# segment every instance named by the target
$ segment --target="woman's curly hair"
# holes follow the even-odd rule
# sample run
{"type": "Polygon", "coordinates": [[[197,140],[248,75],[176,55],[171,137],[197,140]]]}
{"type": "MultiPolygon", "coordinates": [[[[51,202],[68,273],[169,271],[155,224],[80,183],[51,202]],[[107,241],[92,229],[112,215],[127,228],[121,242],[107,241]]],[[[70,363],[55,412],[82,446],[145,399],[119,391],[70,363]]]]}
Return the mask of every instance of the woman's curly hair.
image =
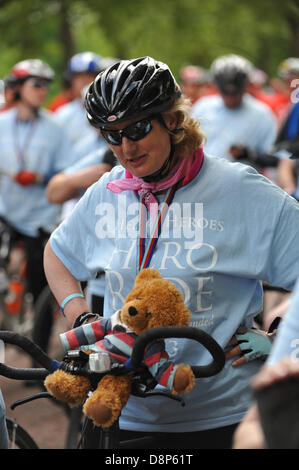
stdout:
{"type": "Polygon", "coordinates": [[[171,116],[175,115],[177,122],[176,131],[174,132],[169,131],[172,136],[176,154],[179,159],[193,155],[195,151],[205,140],[205,135],[201,129],[198,121],[190,115],[191,103],[189,99],[185,98],[178,98],[173,104],[170,109],[162,113],[163,118],[166,119],[171,116]]]}

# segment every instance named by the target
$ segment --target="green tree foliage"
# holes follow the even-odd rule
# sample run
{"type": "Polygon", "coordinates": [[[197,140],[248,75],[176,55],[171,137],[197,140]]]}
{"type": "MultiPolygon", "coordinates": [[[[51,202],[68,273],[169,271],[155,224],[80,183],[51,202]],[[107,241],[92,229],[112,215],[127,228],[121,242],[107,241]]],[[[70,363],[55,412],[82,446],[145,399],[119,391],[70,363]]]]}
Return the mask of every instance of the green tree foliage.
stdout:
{"type": "Polygon", "coordinates": [[[149,55],[167,62],[177,75],[183,65],[193,63],[208,68],[214,58],[219,55],[232,52],[246,56],[256,65],[272,75],[276,73],[279,62],[290,55],[299,56],[299,0],[253,0],[249,2],[229,0],[60,0],[0,0],[1,55],[0,76],[5,76],[13,64],[19,60],[30,57],[39,57],[47,61],[56,71],[59,77],[65,67],[67,59],[76,51],[91,50],[105,56],[125,58],[149,55]]]}

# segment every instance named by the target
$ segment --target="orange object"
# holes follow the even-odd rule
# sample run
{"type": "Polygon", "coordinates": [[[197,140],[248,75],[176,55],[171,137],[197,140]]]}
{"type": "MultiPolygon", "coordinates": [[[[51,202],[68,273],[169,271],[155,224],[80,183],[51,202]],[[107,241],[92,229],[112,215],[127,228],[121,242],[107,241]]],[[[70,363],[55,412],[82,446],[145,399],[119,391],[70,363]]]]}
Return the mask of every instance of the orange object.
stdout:
{"type": "Polygon", "coordinates": [[[5,299],[5,305],[9,313],[13,315],[17,315],[20,314],[22,305],[22,300],[24,289],[24,284],[18,280],[12,280],[9,282],[9,286],[8,293],[5,299]]]}
{"type": "Polygon", "coordinates": [[[14,178],[16,182],[23,186],[27,186],[35,183],[36,181],[36,173],[26,170],[23,170],[16,174],[16,175],[14,178]]]}

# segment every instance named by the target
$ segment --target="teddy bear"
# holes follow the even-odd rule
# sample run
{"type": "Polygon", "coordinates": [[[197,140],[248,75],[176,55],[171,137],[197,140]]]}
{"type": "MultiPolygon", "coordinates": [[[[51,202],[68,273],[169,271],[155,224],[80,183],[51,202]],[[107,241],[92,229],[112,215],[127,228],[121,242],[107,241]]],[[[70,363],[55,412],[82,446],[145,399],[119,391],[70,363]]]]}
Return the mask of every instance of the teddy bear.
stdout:
{"type": "MultiPolygon", "coordinates": [[[[80,349],[88,353],[100,351],[108,351],[112,362],[125,363],[130,356],[135,340],[141,333],[153,328],[163,326],[189,326],[190,312],[184,303],[182,294],[173,283],[163,278],[159,272],[152,268],[146,268],[137,275],[133,288],[125,300],[123,307],[109,318],[103,318],[83,325],[60,335],[63,344],[66,350],[80,349]]],[[[87,377],[79,376],[59,369],[46,377],[45,386],[54,397],[67,403],[71,406],[79,405],[86,399],[83,408],[84,414],[92,420],[95,426],[109,427],[117,420],[130,395],[132,384],[131,374],[116,376],[109,374],[103,376],[95,390],[90,393],[92,387],[90,381],[87,377]]],[[[165,349],[165,342],[160,339],[151,342],[145,350],[144,359],[145,364],[157,383],[167,388],[174,394],[188,393],[193,388],[195,381],[193,371],[189,365],[176,364],[171,361],[165,349]]]]}

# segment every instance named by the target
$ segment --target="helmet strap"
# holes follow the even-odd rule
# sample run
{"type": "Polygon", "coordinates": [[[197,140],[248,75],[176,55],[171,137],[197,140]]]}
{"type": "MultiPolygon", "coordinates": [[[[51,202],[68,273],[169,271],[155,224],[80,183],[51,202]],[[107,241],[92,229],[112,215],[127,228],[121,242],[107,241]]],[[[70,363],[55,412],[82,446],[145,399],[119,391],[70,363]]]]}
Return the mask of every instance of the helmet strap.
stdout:
{"type": "Polygon", "coordinates": [[[168,157],[162,166],[158,171],[151,175],[142,178],[144,181],[150,183],[159,181],[166,177],[169,173],[173,165],[172,165],[174,157],[175,151],[175,147],[172,140],[171,135],[170,138],[170,146],[171,146],[169,155],[168,157]]]}
{"type": "Polygon", "coordinates": [[[161,114],[157,114],[155,117],[165,129],[169,132],[170,142],[170,152],[168,157],[162,166],[158,171],[151,175],[142,178],[144,181],[150,183],[159,181],[164,178],[168,175],[173,166],[173,163],[175,151],[175,147],[173,143],[172,135],[170,134],[175,134],[181,131],[181,129],[178,129],[170,130],[167,126],[161,114]]]}

